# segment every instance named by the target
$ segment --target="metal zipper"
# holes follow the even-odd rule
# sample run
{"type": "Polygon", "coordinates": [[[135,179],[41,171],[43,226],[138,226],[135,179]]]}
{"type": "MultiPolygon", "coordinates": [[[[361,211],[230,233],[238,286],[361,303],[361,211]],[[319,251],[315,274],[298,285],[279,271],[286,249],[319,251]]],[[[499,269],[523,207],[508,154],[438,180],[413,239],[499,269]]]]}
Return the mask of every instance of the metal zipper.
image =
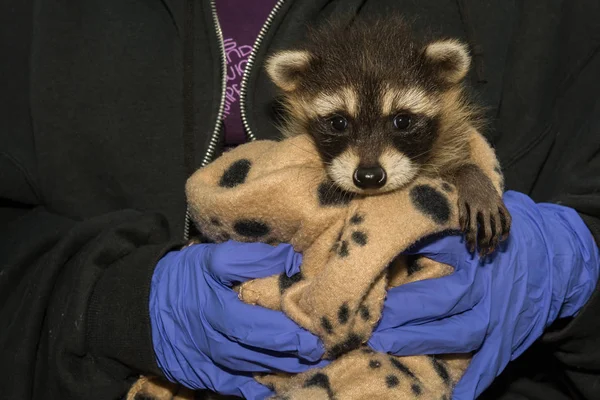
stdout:
{"type": "MultiPolygon", "coordinates": [[[[223,122],[223,115],[225,103],[227,79],[227,75],[226,56],[224,48],[224,41],[221,27],[218,18],[216,7],[215,0],[210,0],[211,12],[219,41],[219,45],[221,60],[221,72],[222,82],[220,103],[216,123],[205,154],[202,160],[200,167],[206,166],[213,158],[218,142],[222,124],[223,122]]],[[[183,237],[184,240],[189,240],[189,234],[191,222],[191,216],[189,210],[189,206],[186,206],[186,210],[183,237]]]]}
{"type": "Polygon", "coordinates": [[[242,79],[240,93],[240,107],[242,120],[247,139],[250,141],[255,141],[256,137],[250,128],[247,117],[246,110],[246,103],[245,99],[247,90],[246,86],[249,78],[250,72],[253,66],[258,49],[272,23],[275,16],[282,6],[285,0],[278,0],[277,2],[269,14],[265,23],[262,27],[255,42],[247,61],[246,67],[245,67],[242,79]]]}
{"type": "MultiPolygon", "coordinates": [[[[256,137],[251,130],[247,119],[245,98],[247,90],[246,87],[252,67],[254,63],[258,48],[263,40],[265,35],[272,23],[275,16],[282,6],[285,0],[278,0],[269,14],[258,35],[247,61],[242,78],[240,93],[240,108],[243,125],[246,136],[249,141],[255,141],[256,137]]],[[[200,167],[204,167],[212,160],[218,141],[221,127],[225,101],[227,80],[226,79],[227,73],[226,56],[224,48],[224,40],[217,14],[215,0],[211,0],[211,10],[219,41],[221,59],[222,77],[222,89],[220,105],[215,128],[209,142],[208,148],[200,167]]],[[[191,216],[189,210],[189,206],[187,206],[186,211],[184,229],[184,240],[188,240],[191,221],[191,216]]]]}

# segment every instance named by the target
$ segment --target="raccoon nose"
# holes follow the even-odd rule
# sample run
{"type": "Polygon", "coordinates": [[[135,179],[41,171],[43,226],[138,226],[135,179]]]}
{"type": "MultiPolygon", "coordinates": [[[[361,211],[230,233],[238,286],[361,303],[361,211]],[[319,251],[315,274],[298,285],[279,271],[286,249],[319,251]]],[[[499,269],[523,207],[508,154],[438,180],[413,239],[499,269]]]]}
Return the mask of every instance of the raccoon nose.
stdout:
{"type": "Polygon", "coordinates": [[[358,187],[362,189],[378,189],[384,186],[386,182],[386,174],[384,169],[378,166],[376,167],[360,167],[355,170],[353,178],[354,184],[358,187]]]}

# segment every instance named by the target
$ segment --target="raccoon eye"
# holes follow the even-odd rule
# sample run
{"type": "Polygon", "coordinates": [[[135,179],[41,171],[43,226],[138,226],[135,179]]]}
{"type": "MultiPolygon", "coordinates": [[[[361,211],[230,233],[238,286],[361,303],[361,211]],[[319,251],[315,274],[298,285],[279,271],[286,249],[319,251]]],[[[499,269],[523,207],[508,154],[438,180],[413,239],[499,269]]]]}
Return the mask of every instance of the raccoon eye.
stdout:
{"type": "Polygon", "coordinates": [[[395,128],[400,130],[404,130],[406,129],[410,126],[411,120],[411,119],[410,115],[404,114],[399,114],[394,117],[393,122],[395,128]]]}
{"type": "Polygon", "coordinates": [[[344,117],[340,116],[334,116],[328,119],[329,123],[333,129],[340,132],[344,131],[347,127],[348,123],[346,119],[344,117]]]}

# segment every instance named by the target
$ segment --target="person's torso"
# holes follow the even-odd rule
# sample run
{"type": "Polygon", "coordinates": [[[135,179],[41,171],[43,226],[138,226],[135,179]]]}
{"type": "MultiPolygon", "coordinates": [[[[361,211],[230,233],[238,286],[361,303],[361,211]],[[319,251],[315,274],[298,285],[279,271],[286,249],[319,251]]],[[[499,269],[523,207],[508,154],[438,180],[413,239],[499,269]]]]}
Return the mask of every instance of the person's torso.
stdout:
{"type": "MultiPolygon", "coordinates": [[[[227,33],[235,34],[235,16],[229,13],[220,14],[229,20],[219,21],[219,1],[172,0],[155,1],[89,0],[75,4],[53,0],[40,0],[34,10],[30,65],[30,95],[34,150],[39,189],[44,203],[53,211],[81,218],[125,207],[165,213],[175,232],[183,232],[185,211],[184,183],[191,172],[213,160],[222,150],[227,129],[235,132],[229,144],[238,144],[243,140],[278,138],[276,92],[262,66],[267,55],[298,42],[309,24],[316,23],[336,12],[352,10],[360,14],[387,12],[385,7],[399,9],[409,16],[419,16],[417,26],[431,26],[435,32],[461,38],[472,44],[474,63],[469,79],[491,116],[488,135],[496,146],[506,174],[507,188],[531,193],[539,183],[541,167],[551,157],[560,157],[551,150],[564,138],[556,138],[556,125],[565,122],[548,119],[560,108],[584,115],[595,103],[587,93],[600,88],[587,87],[578,107],[563,103],[575,74],[587,73],[585,59],[594,43],[584,41],[586,25],[574,30],[573,19],[586,11],[583,6],[561,1],[537,3],[517,1],[385,0],[273,0],[274,10],[262,10],[252,23],[252,44],[238,42],[231,36],[222,37],[221,24],[227,33]],[[234,81],[227,85],[228,73],[234,81]]],[[[542,198],[552,189],[549,183],[538,190],[542,198]]],[[[570,123],[577,130],[577,114],[570,123]]]]}

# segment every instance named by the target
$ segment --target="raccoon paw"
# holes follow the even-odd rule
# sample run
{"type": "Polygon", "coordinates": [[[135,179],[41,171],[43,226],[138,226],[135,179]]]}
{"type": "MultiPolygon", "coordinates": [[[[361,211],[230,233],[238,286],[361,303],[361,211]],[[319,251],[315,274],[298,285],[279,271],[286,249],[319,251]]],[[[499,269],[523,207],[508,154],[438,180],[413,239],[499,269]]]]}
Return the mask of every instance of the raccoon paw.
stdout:
{"type": "Polygon", "coordinates": [[[461,197],[459,201],[459,220],[461,228],[465,234],[467,245],[472,253],[478,248],[481,257],[491,254],[496,248],[499,242],[507,239],[511,224],[511,216],[500,196],[494,194],[493,198],[484,200],[480,196],[468,197],[461,197]]]}

